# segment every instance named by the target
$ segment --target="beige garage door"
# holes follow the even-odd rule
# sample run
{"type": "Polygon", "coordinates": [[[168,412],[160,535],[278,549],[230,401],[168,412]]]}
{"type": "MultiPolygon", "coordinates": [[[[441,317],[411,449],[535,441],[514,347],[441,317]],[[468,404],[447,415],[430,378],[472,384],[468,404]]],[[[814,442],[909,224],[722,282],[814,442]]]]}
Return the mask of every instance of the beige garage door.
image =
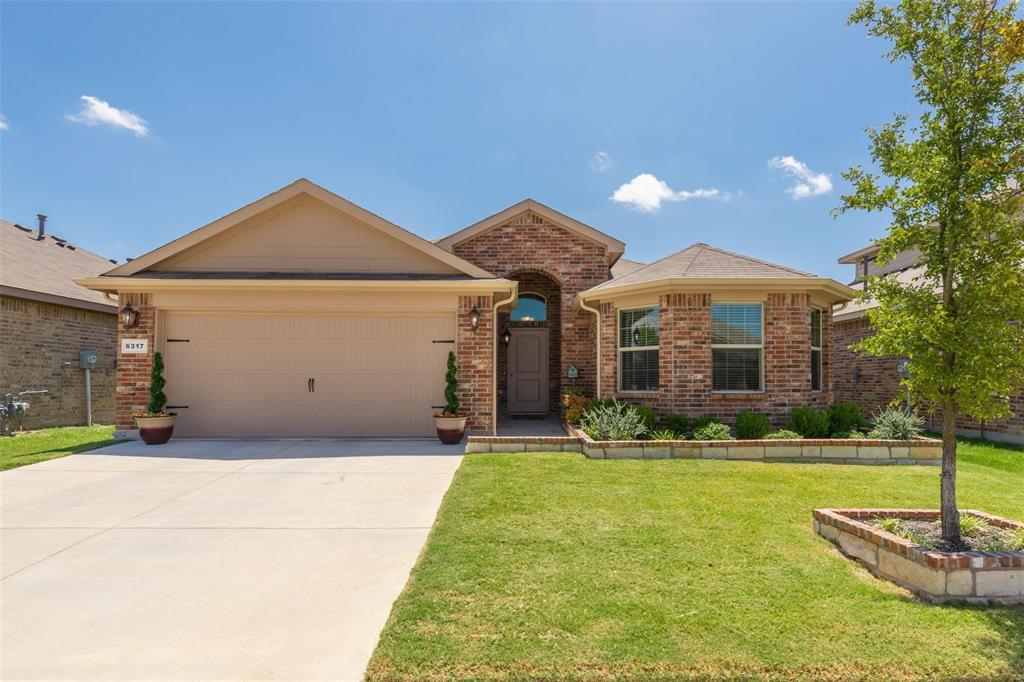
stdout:
{"type": "Polygon", "coordinates": [[[343,315],[219,314],[167,312],[164,322],[165,356],[168,405],[181,406],[175,434],[183,436],[339,437],[380,436],[408,437],[433,435],[432,406],[442,405],[446,361],[455,333],[454,315],[343,315]]]}

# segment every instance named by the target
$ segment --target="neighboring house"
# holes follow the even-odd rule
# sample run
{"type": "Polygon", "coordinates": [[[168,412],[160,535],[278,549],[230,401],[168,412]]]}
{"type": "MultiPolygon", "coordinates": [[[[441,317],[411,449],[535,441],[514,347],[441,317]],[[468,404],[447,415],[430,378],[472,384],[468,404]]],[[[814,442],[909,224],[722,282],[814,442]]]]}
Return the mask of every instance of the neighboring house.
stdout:
{"type": "Polygon", "coordinates": [[[119,356],[117,428],[132,430],[132,411],[144,408],[153,350],[164,352],[169,407],[180,414],[176,433],[185,436],[424,436],[433,434],[432,412],[442,406],[445,362],[450,349],[457,354],[461,401],[472,431],[492,432],[500,416],[537,415],[557,411],[560,392],[575,387],[590,395],[615,396],[652,405],[660,412],[712,413],[729,418],[744,407],[769,414],[778,424],[792,406],[831,401],[830,307],[853,296],[852,289],[833,281],[700,244],[648,265],[622,259],[623,242],[532,200],[526,200],[432,244],[304,179],[100,276],[79,281],[92,289],[119,294],[121,307],[138,312],[137,326],[120,329],[120,338],[144,341],[145,351],[119,356]]]}
{"type": "Polygon", "coordinates": [[[40,216],[39,232],[7,221],[0,222],[0,395],[43,388],[47,394],[29,396],[30,409],[23,423],[24,428],[86,424],[87,416],[84,370],[80,368],[80,351],[91,350],[97,353],[96,369],[91,371],[91,387],[93,422],[111,424],[114,420],[116,321],[117,305],[101,293],[79,286],[74,279],[96,276],[109,269],[112,262],[53,235],[45,233],[45,216],[40,216]]]}
{"type": "MultiPolygon", "coordinates": [[[[850,347],[873,334],[866,312],[876,306],[873,301],[853,301],[833,308],[834,340],[835,398],[837,402],[858,404],[869,415],[884,408],[894,401],[901,403],[906,399],[905,391],[901,388],[898,367],[903,358],[894,356],[874,357],[856,353],[850,347]]],[[[863,290],[863,277],[885,274],[907,282],[913,281],[922,271],[916,264],[920,255],[916,250],[906,251],[883,265],[877,263],[878,246],[868,246],[840,258],[838,263],[854,265],[856,277],[850,287],[863,290]]],[[[998,440],[1024,443],[1024,395],[1016,395],[1010,401],[1014,416],[984,424],[964,418],[958,422],[958,431],[963,435],[980,435],[998,440]]],[[[928,415],[931,426],[937,429],[941,427],[941,421],[934,415],[928,415]]]]}

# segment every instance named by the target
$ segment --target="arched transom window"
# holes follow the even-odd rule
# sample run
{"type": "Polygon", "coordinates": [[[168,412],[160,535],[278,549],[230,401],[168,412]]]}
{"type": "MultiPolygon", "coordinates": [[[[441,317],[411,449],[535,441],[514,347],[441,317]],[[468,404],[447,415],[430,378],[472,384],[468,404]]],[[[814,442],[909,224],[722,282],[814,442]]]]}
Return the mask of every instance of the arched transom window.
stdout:
{"type": "Polygon", "coordinates": [[[530,292],[524,292],[519,295],[515,306],[512,310],[510,316],[510,321],[538,322],[546,321],[547,306],[545,297],[539,294],[530,292]]]}

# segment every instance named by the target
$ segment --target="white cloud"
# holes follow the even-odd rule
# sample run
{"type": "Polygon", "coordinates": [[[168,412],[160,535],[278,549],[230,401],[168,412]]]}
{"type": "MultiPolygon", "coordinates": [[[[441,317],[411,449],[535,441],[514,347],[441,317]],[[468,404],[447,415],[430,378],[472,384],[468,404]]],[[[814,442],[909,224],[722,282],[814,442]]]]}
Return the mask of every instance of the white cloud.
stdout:
{"type": "Polygon", "coordinates": [[[104,124],[126,129],[132,131],[138,136],[146,136],[149,132],[146,121],[133,112],[117,108],[102,100],[92,96],[84,95],[80,98],[83,103],[81,111],[76,114],[70,114],[65,117],[71,121],[91,126],[104,124]]]}
{"type": "Polygon", "coordinates": [[[798,182],[786,191],[796,200],[825,194],[831,191],[833,186],[828,174],[814,172],[804,163],[791,156],[776,156],[769,160],[769,167],[781,170],[787,174],[797,178],[798,182]]]}
{"type": "Polygon", "coordinates": [[[625,204],[634,209],[644,212],[655,212],[660,210],[662,202],[683,201],[694,199],[717,199],[727,201],[731,198],[730,194],[715,188],[700,188],[690,191],[674,191],[663,181],[651,174],[642,173],[618,188],[613,194],[611,199],[616,202],[625,204]]]}
{"type": "Polygon", "coordinates": [[[0,130],[7,130],[9,126],[8,125],[6,118],[1,113],[0,116],[0,130]]]}
{"type": "Polygon", "coordinates": [[[613,160],[609,154],[603,151],[598,151],[594,156],[591,162],[591,168],[596,172],[602,172],[606,171],[612,167],[614,163],[613,160]]]}

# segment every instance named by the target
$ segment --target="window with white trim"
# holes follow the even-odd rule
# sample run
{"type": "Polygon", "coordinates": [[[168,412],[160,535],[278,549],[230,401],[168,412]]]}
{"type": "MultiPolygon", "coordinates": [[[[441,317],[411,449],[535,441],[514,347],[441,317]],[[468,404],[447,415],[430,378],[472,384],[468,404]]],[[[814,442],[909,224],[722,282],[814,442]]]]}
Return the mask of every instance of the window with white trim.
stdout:
{"type": "Polygon", "coordinates": [[[821,391],[822,379],[822,310],[817,308],[812,308],[810,313],[811,359],[811,366],[810,370],[811,386],[811,391],[821,391]]]}
{"type": "Polygon", "coordinates": [[[659,360],[660,314],[659,307],[623,309],[618,310],[618,354],[619,358],[618,389],[622,391],[656,391],[659,387],[659,360]]]}
{"type": "Polygon", "coordinates": [[[763,311],[761,303],[712,303],[711,310],[712,386],[715,392],[757,392],[762,390],[763,362],[763,311]]]}

